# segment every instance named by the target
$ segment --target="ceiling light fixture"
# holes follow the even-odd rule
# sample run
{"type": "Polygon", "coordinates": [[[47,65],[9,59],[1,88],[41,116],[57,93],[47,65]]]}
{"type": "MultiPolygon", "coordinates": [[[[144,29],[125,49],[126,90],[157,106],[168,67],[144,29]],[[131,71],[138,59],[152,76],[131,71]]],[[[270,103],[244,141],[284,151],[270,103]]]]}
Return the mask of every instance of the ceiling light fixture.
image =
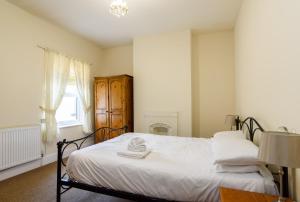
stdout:
{"type": "Polygon", "coordinates": [[[110,13],[118,17],[125,16],[128,12],[128,6],[126,0],[112,0],[110,6],[110,10],[109,8],[110,13]]]}

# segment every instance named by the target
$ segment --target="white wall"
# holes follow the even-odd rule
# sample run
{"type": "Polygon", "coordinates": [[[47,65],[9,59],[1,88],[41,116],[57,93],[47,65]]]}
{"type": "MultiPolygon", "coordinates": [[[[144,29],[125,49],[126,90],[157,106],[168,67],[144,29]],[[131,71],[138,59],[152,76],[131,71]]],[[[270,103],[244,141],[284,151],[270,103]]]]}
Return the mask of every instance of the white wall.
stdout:
{"type": "MultiPolygon", "coordinates": [[[[43,50],[36,47],[38,45],[44,46],[61,52],[74,57],[93,63],[92,70],[93,74],[97,74],[102,71],[97,68],[101,67],[102,49],[95,45],[85,40],[58,27],[40,19],[16,7],[5,1],[0,1],[0,57],[0,90],[1,94],[0,105],[0,127],[10,127],[22,125],[40,124],[40,112],[39,107],[41,101],[43,78],[43,50]]],[[[82,136],[81,127],[66,128],[61,130],[63,137],[75,138],[82,136]]],[[[56,151],[56,146],[55,142],[47,146],[47,155],[56,151]]]]}
{"type": "Polygon", "coordinates": [[[103,49],[103,59],[101,71],[101,76],[108,76],[124,74],[133,75],[133,45],[127,45],[125,46],[118,46],[116,47],[103,49]]]}
{"type": "MultiPolygon", "coordinates": [[[[244,116],[254,116],[260,121],[267,130],[277,130],[279,126],[283,125],[287,127],[291,130],[300,133],[300,120],[299,116],[300,108],[300,84],[299,80],[300,70],[300,28],[299,24],[300,14],[300,1],[296,0],[285,1],[283,0],[252,0],[243,2],[235,29],[236,57],[236,94],[237,112],[244,116]]],[[[298,170],[296,187],[298,200],[300,200],[300,172],[298,170]]]]}
{"type": "Polygon", "coordinates": [[[139,132],[143,131],[143,122],[144,114],[148,112],[179,112],[178,129],[178,134],[182,136],[191,136],[191,52],[191,35],[190,31],[185,31],[181,32],[138,38],[134,39],[134,68],[133,72],[134,78],[134,111],[135,131],[139,132]]]}
{"type": "Polygon", "coordinates": [[[235,108],[235,98],[234,94],[235,89],[234,68],[234,37],[232,29],[231,31],[220,31],[220,32],[193,34],[193,46],[192,53],[193,57],[192,74],[192,87],[193,119],[193,136],[198,137],[211,137],[215,132],[229,129],[228,125],[224,125],[225,116],[228,114],[234,114],[235,108]]]}

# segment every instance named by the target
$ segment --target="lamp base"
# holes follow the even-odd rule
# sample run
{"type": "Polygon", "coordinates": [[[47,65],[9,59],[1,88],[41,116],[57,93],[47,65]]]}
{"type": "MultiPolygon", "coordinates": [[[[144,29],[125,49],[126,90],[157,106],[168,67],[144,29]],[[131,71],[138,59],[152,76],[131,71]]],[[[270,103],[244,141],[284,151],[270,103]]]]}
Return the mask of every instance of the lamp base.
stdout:
{"type": "Polygon", "coordinates": [[[283,178],[284,172],[282,167],[280,165],[278,172],[278,174],[280,178],[280,195],[277,201],[278,202],[285,202],[286,200],[283,196],[283,178]]]}
{"type": "Polygon", "coordinates": [[[278,200],[274,200],[273,202],[286,202],[286,198],[279,196],[278,200]]]}

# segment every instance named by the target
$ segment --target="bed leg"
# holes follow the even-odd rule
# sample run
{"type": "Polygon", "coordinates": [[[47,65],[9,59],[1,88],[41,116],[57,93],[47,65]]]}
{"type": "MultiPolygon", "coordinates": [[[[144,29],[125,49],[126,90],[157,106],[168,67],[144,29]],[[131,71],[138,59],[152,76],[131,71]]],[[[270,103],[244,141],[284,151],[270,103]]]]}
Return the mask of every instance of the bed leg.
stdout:
{"type": "Polygon", "coordinates": [[[56,201],[59,202],[61,202],[61,193],[57,193],[56,201]]]}
{"type": "Polygon", "coordinates": [[[58,152],[57,155],[57,191],[56,189],[57,193],[56,201],[59,202],[61,201],[61,172],[62,156],[62,147],[64,143],[62,142],[58,142],[57,145],[58,152]]]}

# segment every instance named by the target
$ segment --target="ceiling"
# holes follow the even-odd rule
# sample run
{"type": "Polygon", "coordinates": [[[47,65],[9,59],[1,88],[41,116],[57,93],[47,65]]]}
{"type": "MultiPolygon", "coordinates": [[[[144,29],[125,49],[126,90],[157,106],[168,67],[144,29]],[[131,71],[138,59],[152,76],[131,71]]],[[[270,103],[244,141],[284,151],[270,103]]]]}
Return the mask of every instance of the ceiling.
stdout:
{"type": "Polygon", "coordinates": [[[127,0],[129,8],[129,12],[127,16],[118,18],[109,13],[109,8],[110,0],[6,0],[38,16],[46,19],[86,38],[94,42],[103,47],[108,47],[120,45],[132,42],[133,38],[141,36],[155,34],[165,32],[180,31],[190,29],[194,29],[202,31],[220,30],[233,28],[238,11],[242,0],[127,0]]]}

